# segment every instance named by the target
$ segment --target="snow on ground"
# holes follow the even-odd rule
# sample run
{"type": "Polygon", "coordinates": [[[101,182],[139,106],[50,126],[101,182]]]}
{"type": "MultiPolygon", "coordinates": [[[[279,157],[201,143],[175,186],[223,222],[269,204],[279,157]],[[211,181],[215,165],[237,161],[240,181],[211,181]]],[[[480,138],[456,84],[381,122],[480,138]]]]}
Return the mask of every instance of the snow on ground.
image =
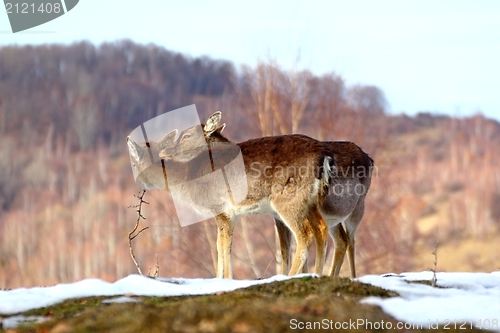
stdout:
{"type": "Polygon", "coordinates": [[[213,294],[219,292],[225,292],[254,285],[284,280],[290,277],[280,275],[261,280],[238,280],[216,279],[192,279],[174,278],[166,279],[162,278],[154,279],[138,275],[131,275],[113,283],[109,283],[98,279],[88,279],[73,283],[56,285],[48,287],[22,288],[0,292],[0,315],[8,315],[48,306],[62,302],[67,299],[97,296],[135,295],[146,296],[172,296],[213,294]]]}
{"type": "MultiPolygon", "coordinates": [[[[370,275],[359,278],[360,282],[367,283],[397,292],[401,296],[387,299],[372,297],[362,300],[363,303],[379,305],[386,312],[402,322],[420,322],[427,326],[430,322],[443,324],[456,322],[458,326],[465,321],[467,325],[480,323],[481,327],[500,331],[500,272],[486,273],[437,273],[437,283],[440,288],[434,288],[423,284],[406,282],[420,280],[429,280],[433,277],[431,272],[391,274],[382,276],[370,275]]],[[[258,284],[289,279],[285,276],[275,276],[269,279],[259,280],[190,279],[176,278],[156,280],[138,275],[131,275],[113,283],[109,283],[98,279],[88,279],[68,284],[61,284],[49,287],[25,288],[4,291],[0,291],[0,315],[9,315],[62,302],[67,299],[94,296],[140,295],[145,296],[170,296],[207,294],[225,292],[258,284]]],[[[128,301],[124,298],[116,301],[128,301]]]]}
{"type": "Polygon", "coordinates": [[[432,271],[417,273],[389,274],[382,276],[370,275],[357,279],[361,282],[378,286],[385,289],[396,291],[401,296],[385,299],[374,297],[365,298],[362,303],[379,305],[384,311],[400,321],[411,322],[422,322],[425,328],[429,328],[429,323],[449,324],[451,328],[456,323],[457,327],[469,328],[471,324],[480,328],[500,331],[500,272],[486,273],[436,273],[438,288],[418,283],[410,283],[406,281],[431,280],[433,275],[432,271]]]}

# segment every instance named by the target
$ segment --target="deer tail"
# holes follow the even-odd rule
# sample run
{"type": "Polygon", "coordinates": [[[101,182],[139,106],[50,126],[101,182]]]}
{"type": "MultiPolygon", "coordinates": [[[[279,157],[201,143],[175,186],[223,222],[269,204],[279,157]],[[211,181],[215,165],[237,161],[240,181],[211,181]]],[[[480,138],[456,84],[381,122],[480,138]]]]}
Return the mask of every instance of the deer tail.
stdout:
{"type": "Polygon", "coordinates": [[[332,169],[334,168],[333,163],[333,158],[329,156],[325,156],[322,163],[321,172],[319,176],[320,180],[320,190],[321,194],[325,194],[327,191],[332,175],[332,169]]]}

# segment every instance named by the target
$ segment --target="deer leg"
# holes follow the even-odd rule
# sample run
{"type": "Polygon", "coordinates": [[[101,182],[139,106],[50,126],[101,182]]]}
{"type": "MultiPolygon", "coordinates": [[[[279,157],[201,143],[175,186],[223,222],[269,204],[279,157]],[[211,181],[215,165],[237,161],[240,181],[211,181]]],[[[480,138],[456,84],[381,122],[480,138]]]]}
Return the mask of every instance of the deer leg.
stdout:
{"type": "Polygon", "coordinates": [[[361,221],[364,214],[364,200],[360,200],[351,215],[346,219],[345,223],[347,238],[347,250],[350,267],[351,278],[356,278],[355,259],[355,233],[361,221]]]}
{"type": "MultiPolygon", "coordinates": [[[[328,237],[328,227],[320,212],[316,209],[312,209],[308,216],[308,219],[304,221],[309,225],[313,232],[316,242],[316,252],[315,273],[319,275],[323,275],[323,269],[325,261],[326,253],[326,249],[328,237]]],[[[308,273],[308,257],[306,256],[302,269],[302,273],[308,273]]],[[[289,240],[286,250],[286,254],[281,253],[283,256],[287,256],[290,248],[289,240]]],[[[286,229],[289,238],[291,235],[290,231],[286,229]]],[[[282,252],[285,247],[282,243],[282,252]]],[[[286,274],[285,270],[282,274],[286,274]]]]}
{"type": "Polygon", "coordinates": [[[316,252],[315,273],[322,276],[325,261],[326,253],[326,249],[328,238],[328,226],[316,206],[315,208],[310,211],[308,215],[308,220],[310,224],[313,231],[316,242],[316,252]]]}
{"type": "Polygon", "coordinates": [[[301,271],[303,273],[308,273],[308,255],[306,255],[304,262],[304,264],[301,271]]]}
{"type": "Polygon", "coordinates": [[[289,274],[289,276],[295,275],[299,273],[303,267],[307,259],[308,252],[310,245],[312,242],[313,238],[311,234],[306,232],[301,232],[296,236],[297,244],[296,251],[289,274]]]}
{"type": "Polygon", "coordinates": [[[284,223],[284,222],[277,218],[275,218],[275,225],[277,234],[279,241],[281,257],[281,269],[280,274],[285,275],[288,273],[289,265],[289,256],[291,239],[292,235],[290,230],[288,228],[284,223]]]}
{"type": "Polygon", "coordinates": [[[348,257],[350,268],[351,278],[355,278],[356,277],[355,260],[355,248],[354,239],[350,240],[348,245],[347,248],[348,257]]]}
{"type": "Polygon", "coordinates": [[[307,260],[308,251],[314,237],[314,229],[312,228],[308,218],[315,219],[316,215],[311,215],[310,213],[314,207],[307,207],[301,197],[297,196],[293,198],[296,200],[290,200],[289,193],[283,192],[284,196],[279,196],[274,200],[271,203],[279,217],[286,225],[293,234],[296,241],[296,251],[292,261],[292,264],[288,275],[291,276],[295,275],[301,272],[307,260]]]}
{"type": "MultiPolygon", "coordinates": [[[[303,267],[302,268],[301,273],[308,273],[308,267],[309,269],[308,262],[308,258],[309,250],[308,248],[307,254],[305,258],[303,267]]],[[[309,223],[309,220],[305,220],[305,223],[309,223]]]]}
{"type": "Polygon", "coordinates": [[[348,247],[348,237],[341,223],[340,223],[330,228],[330,233],[334,240],[334,253],[332,269],[330,275],[333,276],[339,276],[340,272],[344,259],[345,254],[348,247]]]}
{"type": "Polygon", "coordinates": [[[231,251],[234,228],[233,222],[231,218],[225,214],[219,214],[216,218],[218,228],[217,241],[218,261],[217,268],[217,277],[220,278],[232,279],[231,251]]]}
{"type": "MultiPolygon", "coordinates": [[[[277,233],[279,240],[280,245],[281,261],[281,269],[280,274],[284,275],[288,274],[289,270],[289,264],[291,252],[290,253],[291,245],[291,241],[292,233],[284,223],[284,222],[279,219],[275,218],[275,224],[277,233]]],[[[308,265],[308,260],[306,256],[304,264],[302,268],[302,273],[307,273],[308,265]]]]}
{"type": "Polygon", "coordinates": [[[344,221],[345,227],[340,223],[330,228],[330,232],[334,240],[335,246],[334,256],[331,274],[333,276],[339,276],[346,252],[347,251],[351,278],[356,278],[355,259],[355,238],[354,240],[355,233],[364,213],[364,201],[360,200],[351,215],[344,221]]]}
{"type": "Polygon", "coordinates": [[[219,225],[219,221],[217,219],[217,227],[218,225],[217,234],[217,270],[216,277],[219,278],[223,278],[224,276],[224,267],[223,262],[224,264],[223,251],[223,244],[221,228],[219,225]]]}
{"type": "MultiPolygon", "coordinates": [[[[291,241],[292,233],[281,220],[276,218],[275,223],[277,233],[279,240],[280,245],[281,261],[281,268],[280,274],[284,275],[288,274],[289,266],[289,261],[291,254],[290,250],[291,246],[291,241]]],[[[302,273],[307,273],[308,267],[308,260],[306,256],[304,264],[302,268],[302,273]]]]}
{"type": "Polygon", "coordinates": [[[296,252],[293,259],[291,268],[289,272],[289,276],[295,275],[300,273],[306,261],[308,253],[309,248],[313,240],[313,233],[312,229],[308,223],[304,223],[305,218],[296,220],[289,224],[290,228],[295,236],[297,246],[296,247],[296,252]],[[298,223],[297,221],[302,221],[298,223]]]}

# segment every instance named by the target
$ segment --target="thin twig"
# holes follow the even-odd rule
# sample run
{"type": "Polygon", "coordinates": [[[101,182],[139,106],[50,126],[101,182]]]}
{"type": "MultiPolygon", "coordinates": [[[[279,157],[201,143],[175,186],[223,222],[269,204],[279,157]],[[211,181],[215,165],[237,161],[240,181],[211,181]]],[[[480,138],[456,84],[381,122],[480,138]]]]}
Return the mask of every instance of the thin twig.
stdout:
{"type": "Polygon", "coordinates": [[[432,253],[434,256],[434,267],[431,271],[433,272],[433,276],[431,282],[432,287],[436,287],[437,283],[437,278],[436,274],[437,266],[437,253],[439,242],[440,241],[436,241],[435,247],[433,252],[432,253]]]}
{"type": "Polygon", "coordinates": [[[143,228],[136,233],[138,234],[136,234],[130,238],[130,233],[129,235],[129,239],[132,240],[136,238],[140,233],[149,228],[150,227],[145,227],[143,228]]]}
{"type": "Polygon", "coordinates": [[[258,279],[263,279],[267,272],[269,267],[274,260],[275,259],[271,259],[268,264],[264,272],[258,279]]]}
{"type": "Polygon", "coordinates": [[[148,272],[148,277],[150,277],[154,278],[158,277],[159,271],[158,254],[156,254],[156,258],[155,271],[152,275],[151,272],[151,267],[149,267],[148,272]]]}
{"type": "Polygon", "coordinates": [[[159,269],[158,254],[156,254],[156,259],[155,272],[153,276],[154,278],[155,276],[155,278],[159,276],[159,269]]]}
{"type": "Polygon", "coordinates": [[[140,275],[144,275],[143,274],[137,261],[134,252],[133,253],[132,240],[134,239],[142,232],[147,229],[149,227],[145,227],[140,230],[134,235],[134,234],[137,230],[139,226],[141,218],[142,219],[146,219],[142,214],[141,212],[143,203],[148,204],[150,204],[143,200],[143,198],[146,192],[146,190],[142,190],[139,194],[140,195],[133,195],[140,200],[139,205],[129,206],[129,208],[137,208],[138,217],[137,218],[135,226],[128,236],[129,248],[130,254],[133,261],[140,275]]]}

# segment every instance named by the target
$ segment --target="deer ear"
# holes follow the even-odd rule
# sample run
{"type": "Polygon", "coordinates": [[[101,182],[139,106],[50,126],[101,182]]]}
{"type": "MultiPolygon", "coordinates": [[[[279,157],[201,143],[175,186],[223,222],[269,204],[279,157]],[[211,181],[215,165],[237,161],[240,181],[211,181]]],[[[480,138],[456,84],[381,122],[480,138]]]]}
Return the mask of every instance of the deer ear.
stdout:
{"type": "Polygon", "coordinates": [[[224,129],[225,129],[226,125],[224,122],[220,127],[217,128],[216,133],[217,131],[220,135],[224,129]]]}
{"type": "Polygon", "coordinates": [[[158,141],[158,147],[163,148],[172,146],[175,141],[178,131],[177,129],[174,129],[158,141]]]}
{"type": "Polygon", "coordinates": [[[135,143],[128,135],[127,140],[127,145],[129,149],[129,151],[131,155],[135,160],[139,160],[138,147],[137,143],[135,143]]]}
{"type": "Polygon", "coordinates": [[[221,111],[216,111],[215,113],[210,116],[207,120],[203,129],[205,134],[208,135],[212,133],[217,130],[217,126],[219,125],[221,118],[221,111]]]}

